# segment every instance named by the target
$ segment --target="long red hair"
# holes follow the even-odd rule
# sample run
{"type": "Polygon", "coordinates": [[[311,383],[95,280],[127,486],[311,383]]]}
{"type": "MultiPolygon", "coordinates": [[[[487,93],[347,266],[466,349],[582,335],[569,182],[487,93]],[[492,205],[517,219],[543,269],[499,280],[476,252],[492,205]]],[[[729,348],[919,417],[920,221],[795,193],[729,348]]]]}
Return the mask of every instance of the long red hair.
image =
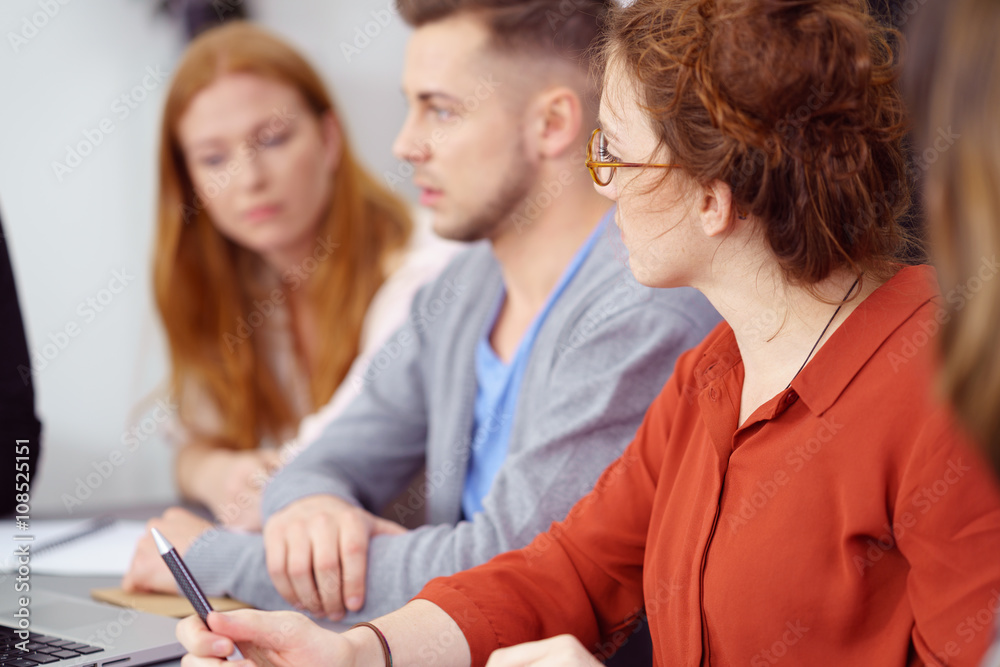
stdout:
{"type": "MultiPolygon", "coordinates": [[[[262,337],[254,335],[234,346],[231,340],[238,321],[249,317],[259,296],[251,275],[257,256],[226,238],[216,228],[193,187],[177,134],[177,124],[195,95],[226,73],[251,73],[292,86],[299,91],[316,117],[336,110],[319,74],[293,48],[265,31],[247,23],[237,22],[204,33],[190,45],[173,77],[161,126],[158,224],[153,277],[156,303],[165,328],[171,357],[171,390],[181,398],[181,420],[186,416],[182,392],[194,384],[205,389],[222,416],[222,433],[205,434],[217,445],[237,449],[255,449],[263,437],[294,428],[297,416],[267,363],[262,337]]],[[[362,324],[370,302],[385,279],[387,257],[407,244],[412,226],[406,206],[357,164],[345,139],[338,167],[332,177],[330,204],[316,236],[337,246],[330,260],[319,263],[309,280],[309,298],[315,306],[320,334],[316,368],[311,372],[310,390],[313,409],[327,402],[345,377],[358,352],[362,324]]]]}

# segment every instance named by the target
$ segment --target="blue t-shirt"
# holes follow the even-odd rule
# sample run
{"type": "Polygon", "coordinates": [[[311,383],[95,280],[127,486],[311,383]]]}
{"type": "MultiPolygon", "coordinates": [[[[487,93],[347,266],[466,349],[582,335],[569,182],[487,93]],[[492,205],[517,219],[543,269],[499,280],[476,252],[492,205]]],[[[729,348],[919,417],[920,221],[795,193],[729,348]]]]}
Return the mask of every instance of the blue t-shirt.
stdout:
{"type": "Polygon", "coordinates": [[[509,438],[521,384],[535,339],[549,312],[588,256],[614,214],[613,208],[601,221],[575,255],[540,311],[526,331],[511,361],[507,364],[498,358],[491,345],[489,339],[506,294],[502,289],[491,317],[477,345],[475,359],[477,384],[471,453],[462,499],[463,516],[470,520],[475,513],[483,511],[482,503],[507,455],[509,438]]]}

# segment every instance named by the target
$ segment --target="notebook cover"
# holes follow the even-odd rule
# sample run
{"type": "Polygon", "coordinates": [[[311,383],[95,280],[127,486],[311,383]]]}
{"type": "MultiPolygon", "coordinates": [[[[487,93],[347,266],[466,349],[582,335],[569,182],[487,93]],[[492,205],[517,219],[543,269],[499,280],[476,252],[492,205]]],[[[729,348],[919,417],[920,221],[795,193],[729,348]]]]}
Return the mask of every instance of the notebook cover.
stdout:
{"type": "MultiPolygon", "coordinates": [[[[179,595],[152,593],[132,593],[126,592],[119,588],[103,588],[90,590],[92,598],[98,601],[124,607],[133,608],[139,611],[170,617],[181,618],[195,614],[194,609],[187,599],[179,595]]],[[[228,611],[244,608],[252,608],[251,606],[230,598],[209,597],[209,601],[215,611],[228,611]]]]}

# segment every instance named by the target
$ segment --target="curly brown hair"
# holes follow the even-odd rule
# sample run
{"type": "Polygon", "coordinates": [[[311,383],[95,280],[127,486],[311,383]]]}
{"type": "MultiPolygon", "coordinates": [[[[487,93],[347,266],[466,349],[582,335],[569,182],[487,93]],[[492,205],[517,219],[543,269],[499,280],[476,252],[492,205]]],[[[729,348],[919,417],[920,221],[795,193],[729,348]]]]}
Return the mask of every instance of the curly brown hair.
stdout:
{"type": "Polygon", "coordinates": [[[836,269],[846,266],[859,275],[890,277],[914,242],[898,222],[911,203],[903,140],[908,125],[904,103],[897,86],[898,68],[887,33],[869,13],[866,0],[638,0],[611,13],[600,62],[605,68],[611,60],[633,73],[653,128],[670,156],[698,184],[719,180],[731,185],[736,210],[748,211],[762,221],[764,235],[790,283],[813,286],[836,269]]]}

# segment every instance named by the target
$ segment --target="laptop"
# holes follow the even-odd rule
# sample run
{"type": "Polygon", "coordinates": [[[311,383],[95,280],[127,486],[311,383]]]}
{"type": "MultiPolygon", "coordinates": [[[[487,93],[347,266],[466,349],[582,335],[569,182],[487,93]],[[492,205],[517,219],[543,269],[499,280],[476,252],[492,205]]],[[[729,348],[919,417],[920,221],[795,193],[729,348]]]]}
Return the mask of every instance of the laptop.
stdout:
{"type": "Polygon", "coordinates": [[[33,667],[40,665],[55,667],[130,667],[177,659],[186,652],[175,638],[176,619],[158,616],[126,608],[120,608],[45,590],[33,590],[25,593],[4,592],[0,601],[0,667],[33,667]],[[25,617],[18,600],[22,595],[30,599],[26,609],[30,623],[28,640],[25,645],[21,636],[17,635],[19,619],[25,617]],[[21,651],[21,647],[29,648],[27,652],[21,651]]]}

